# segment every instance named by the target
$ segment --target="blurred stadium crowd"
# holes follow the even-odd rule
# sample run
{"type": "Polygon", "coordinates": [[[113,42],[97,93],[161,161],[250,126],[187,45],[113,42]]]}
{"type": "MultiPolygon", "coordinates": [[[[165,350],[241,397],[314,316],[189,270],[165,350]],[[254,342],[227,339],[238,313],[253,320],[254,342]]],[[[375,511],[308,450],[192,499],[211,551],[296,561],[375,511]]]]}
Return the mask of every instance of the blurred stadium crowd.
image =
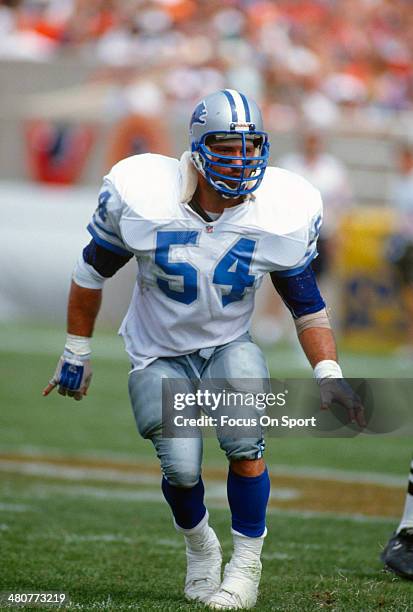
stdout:
{"type": "MultiPolygon", "coordinates": [[[[413,242],[413,0],[0,0],[0,63],[8,80],[3,89],[2,145],[9,164],[2,177],[24,178],[24,170],[20,160],[27,154],[29,173],[37,182],[72,185],[81,182],[96,185],[103,172],[124,156],[149,151],[177,155],[186,147],[187,120],[195,102],[212,91],[226,87],[240,90],[260,102],[272,140],[273,162],[303,175],[321,190],[326,213],[319,247],[318,272],[326,275],[345,312],[345,330],[372,328],[374,337],[395,337],[413,345],[413,242]],[[18,64],[29,69],[11,74],[18,64]],[[339,296],[338,286],[345,288],[339,296]]],[[[268,301],[268,312],[260,312],[260,318],[273,317],[274,305],[268,301]]]]}
{"type": "Polygon", "coordinates": [[[0,59],[49,60],[60,55],[71,54],[104,68],[103,75],[132,82],[138,73],[141,84],[135,98],[140,111],[157,113],[166,100],[192,102],[208,92],[224,86],[235,87],[255,97],[286,130],[301,117],[328,128],[340,115],[360,107],[374,122],[391,113],[413,109],[413,14],[411,0],[212,0],[198,2],[194,0],[0,0],[0,59]]]}

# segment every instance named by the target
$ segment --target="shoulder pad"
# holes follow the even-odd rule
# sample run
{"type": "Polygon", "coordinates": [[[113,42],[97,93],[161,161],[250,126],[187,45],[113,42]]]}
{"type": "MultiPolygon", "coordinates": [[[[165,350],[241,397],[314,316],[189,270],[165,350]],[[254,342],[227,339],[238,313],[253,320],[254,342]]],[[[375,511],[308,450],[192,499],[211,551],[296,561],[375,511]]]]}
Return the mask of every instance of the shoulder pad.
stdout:
{"type": "Polygon", "coordinates": [[[268,167],[261,185],[256,192],[256,201],[254,205],[256,214],[256,222],[263,230],[269,233],[279,235],[291,234],[300,230],[309,230],[313,218],[322,215],[322,201],[319,191],[300,175],[280,168],[268,167]]]}
{"type": "Polygon", "coordinates": [[[106,177],[114,186],[126,210],[140,218],[149,220],[175,216],[180,195],[180,186],[179,163],[177,159],[155,154],[148,153],[129,157],[117,163],[106,177]]]}

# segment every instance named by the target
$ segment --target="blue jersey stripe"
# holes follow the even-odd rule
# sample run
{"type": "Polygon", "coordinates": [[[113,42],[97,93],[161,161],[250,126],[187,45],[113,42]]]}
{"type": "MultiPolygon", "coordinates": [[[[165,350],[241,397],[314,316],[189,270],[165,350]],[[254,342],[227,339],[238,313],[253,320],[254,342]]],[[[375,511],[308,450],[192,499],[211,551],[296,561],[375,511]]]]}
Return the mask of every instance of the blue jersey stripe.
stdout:
{"type": "Polygon", "coordinates": [[[246,122],[250,122],[251,120],[250,111],[249,107],[248,102],[244,94],[240,93],[240,95],[242,99],[244,107],[246,119],[246,122]]]}
{"type": "Polygon", "coordinates": [[[227,90],[223,90],[223,92],[227,98],[231,108],[232,116],[232,121],[234,122],[238,122],[238,115],[237,113],[235,101],[231,93],[227,90]]]}
{"type": "Polygon", "coordinates": [[[119,239],[119,236],[115,233],[108,230],[99,223],[96,219],[96,215],[94,215],[93,218],[93,224],[102,231],[108,235],[116,238],[119,239]]]}
{"type": "Polygon", "coordinates": [[[108,250],[120,255],[126,256],[130,256],[130,252],[107,241],[101,238],[90,223],[87,228],[97,244],[108,250]]]}
{"type": "Polygon", "coordinates": [[[314,258],[319,254],[316,250],[301,266],[297,268],[284,270],[280,271],[276,271],[275,274],[280,277],[289,277],[294,276],[303,272],[309,265],[314,258]]]}

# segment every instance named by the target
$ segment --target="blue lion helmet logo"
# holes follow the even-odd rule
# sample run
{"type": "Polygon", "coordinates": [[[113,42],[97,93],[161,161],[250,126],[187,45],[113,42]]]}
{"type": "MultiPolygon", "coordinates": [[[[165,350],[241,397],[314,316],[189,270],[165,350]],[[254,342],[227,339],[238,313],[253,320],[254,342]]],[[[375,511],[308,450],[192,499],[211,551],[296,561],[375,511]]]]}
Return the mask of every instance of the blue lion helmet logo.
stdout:
{"type": "Polygon", "coordinates": [[[191,118],[190,123],[190,129],[192,130],[193,125],[196,124],[205,125],[206,123],[206,118],[208,113],[205,105],[204,101],[201,101],[197,106],[194,111],[191,118]]]}

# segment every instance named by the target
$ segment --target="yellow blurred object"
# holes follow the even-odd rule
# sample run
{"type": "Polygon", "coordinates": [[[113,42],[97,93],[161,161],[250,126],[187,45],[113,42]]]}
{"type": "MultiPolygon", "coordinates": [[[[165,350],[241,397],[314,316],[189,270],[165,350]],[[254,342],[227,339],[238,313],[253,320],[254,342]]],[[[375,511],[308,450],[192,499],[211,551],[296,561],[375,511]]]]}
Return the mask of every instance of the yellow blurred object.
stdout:
{"type": "Polygon", "coordinates": [[[349,215],[344,218],[339,230],[340,240],[340,252],[337,257],[336,266],[337,279],[341,287],[342,296],[341,309],[342,344],[350,349],[360,351],[393,349],[402,342],[405,328],[405,320],[393,268],[386,258],[387,245],[396,228],[396,217],[393,210],[380,207],[354,208],[349,215]]]}

